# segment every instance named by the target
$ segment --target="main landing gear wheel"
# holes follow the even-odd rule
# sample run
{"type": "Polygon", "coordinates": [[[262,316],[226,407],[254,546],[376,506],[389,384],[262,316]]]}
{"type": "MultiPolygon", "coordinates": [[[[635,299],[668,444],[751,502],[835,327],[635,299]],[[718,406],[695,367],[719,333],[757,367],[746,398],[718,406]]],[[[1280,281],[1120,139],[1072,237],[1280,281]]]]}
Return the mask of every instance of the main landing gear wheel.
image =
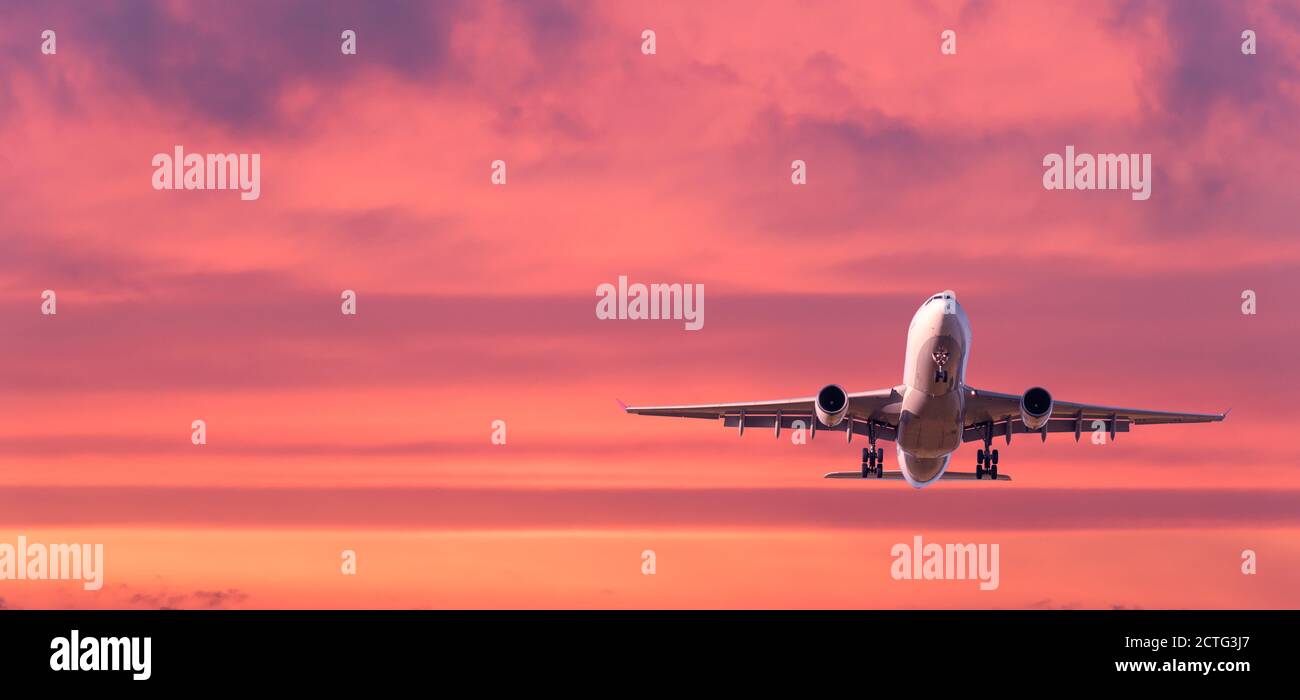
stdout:
{"type": "Polygon", "coordinates": [[[862,479],[870,478],[873,476],[878,479],[883,477],[883,464],[884,454],[883,449],[868,448],[863,448],[862,459],[862,479]]]}
{"type": "Polygon", "coordinates": [[[983,449],[978,449],[977,456],[976,479],[983,479],[986,474],[993,480],[997,480],[997,467],[999,456],[998,450],[994,449],[989,450],[983,449]]]}

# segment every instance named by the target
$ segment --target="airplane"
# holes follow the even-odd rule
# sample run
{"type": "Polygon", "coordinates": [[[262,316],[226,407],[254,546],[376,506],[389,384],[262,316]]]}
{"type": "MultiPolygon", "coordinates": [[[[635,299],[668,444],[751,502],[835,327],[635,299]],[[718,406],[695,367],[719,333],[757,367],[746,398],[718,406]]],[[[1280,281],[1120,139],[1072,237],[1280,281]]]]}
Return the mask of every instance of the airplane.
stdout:
{"type": "Polygon", "coordinates": [[[975,389],[965,382],[972,337],[969,319],[951,290],[931,295],[913,316],[907,338],[903,383],[895,387],[848,394],[839,384],[828,384],[813,397],[755,402],[664,406],[620,406],[629,414],[722,420],[725,428],[737,428],[741,436],[746,428],[772,428],[778,438],[782,429],[806,428],[810,438],[822,431],[844,432],[849,443],[856,433],[868,439],[859,471],[826,473],[825,478],[904,480],[918,490],[941,479],[1010,481],[1009,475],[999,473],[999,451],[991,446],[995,437],[1002,436],[1009,445],[1013,434],[1039,434],[1045,443],[1049,432],[1073,432],[1077,443],[1083,431],[1105,430],[1113,442],[1117,432],[1129,432],[1132,425],[1220,422],[1228,413],[1186,413],[1124,408],[1055,400],[1046,389],[1036,386],[1018,395],[975,389]],[[951,456],[962,443],[980,441],[975,472],[948,472],[951,456]],[[899,471],[885,471],[881,440],[895,442],[899,471]]]}

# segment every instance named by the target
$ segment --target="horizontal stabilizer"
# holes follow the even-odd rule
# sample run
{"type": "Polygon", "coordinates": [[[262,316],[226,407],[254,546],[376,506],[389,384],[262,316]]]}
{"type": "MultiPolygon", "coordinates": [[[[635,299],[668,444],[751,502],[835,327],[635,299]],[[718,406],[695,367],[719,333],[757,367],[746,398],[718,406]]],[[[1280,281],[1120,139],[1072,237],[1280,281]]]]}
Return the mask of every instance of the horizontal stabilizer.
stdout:
{"type": "MultiPolygon", "coordinates": [[[[823,478],[834,479],[858,479],[873,480],[877,478],[873,475],[863,476],[861,471],[847,471],[845,472],[832,472],[825,474],[823,478]]],[[[946,471],[942,476],[941,480],[977,480],[975,472],[958,472],[946,471]]],[[[885,471],[882,480],[903,480],[902,471],[885,471]]],[[[997,481],[1011,481],[1011,476],[1004,474],[998,474],[997,481]]],[[[985,475],[982,480],[992,480],[991,476],[985,475]]]]}
{"type": "MultiPolygon", "coordinates": [[[[942,477],[943,480],[977,480],[975,472],[959,472],[945,471],[942,477]]],[[[1004,474],[1000,474],[996,477],[998,481],[1011,481],[1011,476],[1004,474]]],[[[992,480],[991,475],[985,474],[981,480],[992,480]]]]}

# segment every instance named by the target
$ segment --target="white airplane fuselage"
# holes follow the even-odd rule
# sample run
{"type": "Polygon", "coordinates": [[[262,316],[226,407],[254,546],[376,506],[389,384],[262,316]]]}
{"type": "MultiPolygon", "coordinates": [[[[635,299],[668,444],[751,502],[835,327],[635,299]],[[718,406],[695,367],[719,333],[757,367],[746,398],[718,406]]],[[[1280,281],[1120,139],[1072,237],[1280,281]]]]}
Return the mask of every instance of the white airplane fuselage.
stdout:
{"type": "Polygon", "coordinates": [[[920,488],[942,477],[952,454],[963,442],[965,378],[971,343],[971,333],[968,318],[953,294],[935,294],[922,305],[913,318],[908,332],[902,394],[896,442],[900,470],[905,480],[914,487],[920,488]]]}

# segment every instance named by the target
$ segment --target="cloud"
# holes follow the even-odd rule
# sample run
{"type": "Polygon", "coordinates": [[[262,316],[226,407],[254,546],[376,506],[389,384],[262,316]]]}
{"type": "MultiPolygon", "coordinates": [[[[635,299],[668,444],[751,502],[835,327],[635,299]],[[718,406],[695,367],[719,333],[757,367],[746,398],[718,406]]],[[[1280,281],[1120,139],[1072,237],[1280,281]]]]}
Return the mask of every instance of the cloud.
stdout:
{"type": "MultiPolygon", "coordinates": [[[[448,48],[453,26],[466,15],[466,4],[458,2],[419,3],[281,2],[270,4],[238,0],[226,3],[187,6],[164,2],[50,3],[22,17],[19,26],[54,26],[59,33],[60,56],[88,61],[100,83],[118,92],[143,95],[178,114],[216,121],[236,130],[291,129],[281,118],[278,105],[286,92],[305,82],[322,90],[357,77],[361,66],[376,67],[412,81],[438,82],[451,72],[448,48]],[[358,31],[358,56],[344,58],[339,49],[344,28],[358,31]]],[[[11,44],[6,54],[18,70],[40,71],[41,54],[11,44]]],[[[92,96],[75,95],[76,101],[90,100],[92,96]]]]}
{"type": "Polygon", "coordinates": [[[414,529],[595,529],[680,528],[877,529],[894,527],[973,528],[1018,531],[1292,527],[1300,525],[1300,490],[1029,489],[988,491],[973,499],[969,489],[937,489],[920,498],[906,491],[813,488],[607,489],[533,489],[417,488],[391,489],[66,487],[10,487],[0,492],[0,519],[29,528],[44,525],[295,526],[400,527],[414,529]]]}
{"type": "Polygon", "coordinates": [[[1161,14],[1172,54],[1170,64],[1162,70],[1156,79],[1161,88],[1164,125],[1184,129],[1206,129],[1215,111],[1223,109],[1251,116],[1255,126],[1262,129],[1278,128],[1289,122],[1294,102],[1289,98],[1300,74],[1296,69],[1297,47],[1295,40],[1300,37],[1300,19],[1282,3],[1219,3],[1212,0],[1193,0],[1171,4],[1157,3],[1152,5],[1156,14],[1161,14]],[[1256,31],[1260,48],[1256,55],[1243,55],[1241,34],[1246,28],[1256,31]]]}
{"type": "Polygon", "coordinates": [[[236,588],[229,588],[222,590],[198,590],[186,593],[150,592],[134,592],[127,599],[127,603],[130,607],[162,610],[185,609],[228,609],[241,607],[249,598],[248,594],[236,588]]]}
{"type": "MultiPolygon", "coordinates": [[[[101,88],[130,98],[141,97],[172,116],[178,126],[191,119],[215,124],[246,137],[253,133],[290,138],[311,130],[307,126],[338,111],[337,98],[350,85],[389,79],[432,93],[458,94],[490,79],[522,99],[545,79],[573,69],[574,49],[583,38],[591,10],[578,3],[465,2],[461,1],[369,3],[291,0],[269,4],[249,0],[193,5],[146,0],[94,4],[55,2],[18,12],[6,22],[14,29],[0,49],[8,73],[33,77],[47,99],[57,101],[65,112],[86,115],[102,99],[101,88]],[[59,32],[59,63],[48,62],[30,39],[48,26],[59,32]],[[344,28],[357,32],[357,54],[345,57],[340,50],[344,28]],[[477,41],[490,36],[491,49],[511,62],[484,60],[491,52],[477,41]],[[526,47],[527,51],[510,53],[512,46],[526,47]],[[285,103],[289,95],[295,96],[293,108],[285,103]]],[[[11,92],[15,77],[0,83],[0,117],[19,107],[11,92]]]]}
{"type": "MultiPolygon", "coordinates": [[[[969,381],[997,391],[1044,383],[1063,399],[1193,410],[1237,409],[1225,425],[1157,428],[1118,441],[1125,485],[1152,486],[1194,470],[1193,487],[1220,484],[1227,464],[1241,482],[1294,486],[1285,437],[1298,412],[1275,387],[1295,384],[1300,369],[1290,360],[1300,268],[1295,229],[1297,10],[1286,5],[996,3],[790,6],[785,3],[247,3],[54,3],[8,8],[0,49],[0,326],[0,439],[5,483],[373,483],[385,479],[429,484],[458,469],[483,483],[501,478],[606,486],[611,483],[788,485],[844,464],[845,452],[817,445],[795,456],[699,426],[628,418],[611,411],[613,397],[647,404],[805,396],[831,380],[865,390],[897,383],[908,318],[922,297],[955,288],[971,313],[976,340],[969,381]],[[173,145],[264,152],[264,198],[250,204],[220,193],[153,192],[148,157],[173,145]],[[1152,151],[1157,171],[1153,199],[1137,204],[1122,193],[1043,192],[1041,157],[1069,144],[1095,151],[1152,151]],[[685,334],[678,324],[597,322],[592,289],[619,276],[707,284],[707,329],[685,334]],[[188,470],[176,468],[190,419],[211,418],[214,438],[188,470]],[[488,452],[484,426],[509,411],[513,461],[488,452]],[[1261,32],[1259,56],[1241,56],[1238,33],[1247,22],[1261,32]],[[59,29],[59,56],[41,57],[35,39],[46,25],[59,29]],[[959,56],[938,55],[938,27],[959,27],[959,56]],[[490,187],[487,164],[508,159],[510,186],[490,187]],[[358,290],[360,316],[339,315],[339,292],[358,290]],[[359,55],[338,54],[343,26],[359,31],[359,55]],[[58,290],[59,316],[39,315],[39,292],[58,290]],[[659,30],[659,55],[639,54],[641,29],[659,30]],[[788,183],[793,158],[809,162],[807,187],[788,183]],[[1259,292],[1260,315],[1240,314],[1241,290],[1259,292]]],[[[1091,484],[1093,452],[1054,440],[1021,464],[1061,467],[1014,475],[1040,485],[1091,484]]],[[[737,522],[751,522],[743,499],[726,501],[737,522]]]]}
{"type": "Polygon", "coordinates": [[[196,591],[191,595],[198,603],[207,608],[223,609],[240,605],[248,599],[248,595],[237,589],[230,588],[225,590],[209,591],[196,591]]]}

